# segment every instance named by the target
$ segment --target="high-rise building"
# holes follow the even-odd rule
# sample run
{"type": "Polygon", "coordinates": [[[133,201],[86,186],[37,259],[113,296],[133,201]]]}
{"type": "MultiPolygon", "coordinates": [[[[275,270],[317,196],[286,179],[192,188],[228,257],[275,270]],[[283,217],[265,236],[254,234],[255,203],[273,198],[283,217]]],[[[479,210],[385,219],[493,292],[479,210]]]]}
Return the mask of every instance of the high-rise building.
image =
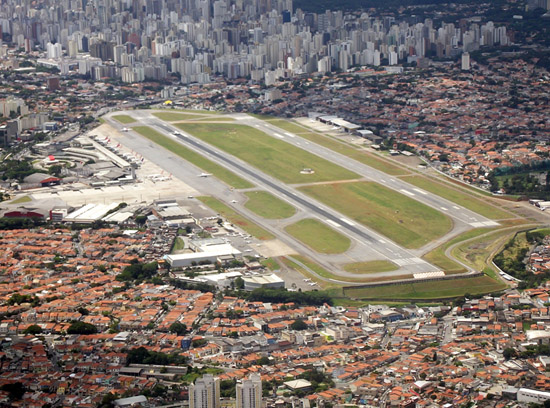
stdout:
{"type": "Polygon", "coordinates": [[[210,374],[205,374],[201,379],[197,379],[194,384],[190,385],[189,390],[189,408],[220,408],[220,383],[218,378],[214,377],[210,374]]]}
{"type": "Polygon", "coordinates": [[[256,373],[251,373],[248,380],[242,380],[242,382],[236,386],[236,408],[262,408],[262,384],[260,375],[256,373]]]}
{"type": "Polygon", "coordinates": [[[461,69],[466,71],[470,70],[470,55],[468,52],[464,52],[462,55],[461,60],[461,69]]]}

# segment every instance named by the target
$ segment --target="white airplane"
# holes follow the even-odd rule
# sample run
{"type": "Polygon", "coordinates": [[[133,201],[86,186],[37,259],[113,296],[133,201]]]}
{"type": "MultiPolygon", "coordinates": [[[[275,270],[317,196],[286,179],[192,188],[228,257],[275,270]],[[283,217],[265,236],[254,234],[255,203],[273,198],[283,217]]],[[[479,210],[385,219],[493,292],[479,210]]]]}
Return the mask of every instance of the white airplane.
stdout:
{"type": "Polygon", "coordinates": [[[122,127],[122,132],[127,132],[130,130],[128,128],[124,127],[123,129],[122,127]]]}
{"type": "Polygon", "coordinates": [[[210,173],[201,173],[197,176],[200,177],[207,177],[213,175],[210,173]]]}
{"type": "Polygon", "coordinates": [[[231,203],[237,203],[237,201],[236,200],[232,200],[231,203]]]}

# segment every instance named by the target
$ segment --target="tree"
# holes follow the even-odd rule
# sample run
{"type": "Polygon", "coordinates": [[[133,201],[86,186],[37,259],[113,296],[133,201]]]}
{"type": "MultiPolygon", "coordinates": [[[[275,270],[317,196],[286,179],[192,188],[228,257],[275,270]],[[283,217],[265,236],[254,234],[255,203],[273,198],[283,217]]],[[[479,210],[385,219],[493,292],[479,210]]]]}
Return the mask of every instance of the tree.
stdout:
{"type": "Polygon", "coordinates": [[[115,407],[114,402],[115,400],[119,399],[119,395],[117,394],[109,393],[103,396],[102,401],[98,404],[98,408],[113,408],[115,407]]]}
{"type": "Polygon", "coordinates": [[[25,388],[21,382],[14,382],[16,383],[5,384],[0,387],[0,390],[8,392],[8,396],[10,400],[20,400],[23,396],[25,394],[26,390],[25,388]]]}
{"type": "Polygon", "coordinates": [[[206,344],[207,342],[207,340],[205,339],[194,339],[191,344],[193,348],[197,348],[202,346],[206,344]]]}
{"type": "Polygon", "coordinates": [[[82,315],[89,315],[89,310],[83,307],[80,307],[76,310],[82,315]]]}
{"type": "Polygon", "coordinates": [[[57,177],[58,177],[62,174],[61,173],[63,167],[60,165],[54,165],[49,168],[48,173],[57,177]]]}
{"type": "Polygon", "coordinates": [[[35,324],[29,326],[24,330],[24,334],[36,335],[42,333],[42,329],[39,325],[35,324]]]}
{"type": "Polygon", "coordinates": [[[245,283],[243,279],[240,276],[236,278],[234,282],[235,286],[236,289],[240,290],[244,289],[245,285],[245,283]]]}
{"type": "Polygon", "coordinates": [[[516,357],[517,355],[517,354],[514,348],[508,347],[503,350],[503,357],[507,360],[508,360],[513,357],[516,357]]]}
{"type": "Polygon", "coordinates": [[[175,322],[171,324],[169,328],[169,331],[175,333],[179,335],[183,335],[187,333],[187,327],[186,325],[181,323],[182,322],[175,322]]]}
{"type": "Polygon", "coordinates": [[[266,365],[270,365],[270,361],[268,357],[267,356],[263,356],[257,360],[256,363],[258,365],[264,366],[266,365]]]}
{"type": "Polygon", "coordinates": [[[96,326],[92,324],[85,322],[77,321],[73,321],[67,330],[68,335],[69,334],[82,334],[86,335],[90,334],[94,334],[98,332],[98,330],[96,326]]]}
{"type": "Polygon", "coordinates": [[[306,323],[301,319],[296,319],[290,326],[291,329],[296,330],[306,330],[308,327],[306,323]]]}

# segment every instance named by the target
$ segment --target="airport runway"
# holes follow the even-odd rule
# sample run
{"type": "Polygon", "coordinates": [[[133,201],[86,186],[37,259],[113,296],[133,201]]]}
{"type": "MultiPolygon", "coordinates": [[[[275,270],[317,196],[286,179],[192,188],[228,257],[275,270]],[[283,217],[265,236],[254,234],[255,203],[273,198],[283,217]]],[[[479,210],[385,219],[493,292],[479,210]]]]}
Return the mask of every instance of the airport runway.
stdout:
{"type": "Polygon", "coordinates": [[[304,139],[297,135],[255,118],[247,115],[248,119],[243,119],[239,122],[256,128],[271,136],[303,149],[307,147],[307,151],[358,174],[365,178],[378,183],[425,204],[443,213],[453,219],[456,224],[465,224],[463,230],[474,228],[491,227],[499,225],[498,223],[436,195],[409,184],[405,181],[382,172],[334,151],[304,139]]]}
{"type": "MultiPolygon", "coordinates": [[[[139,120],[140,124],[152,127],[169,137],[176,139],[186,146],[217,162],[232,171],[277,196],[285,199],[296,207],[314,216],[351,238],[367,252],[375,255],[362,260],[375,259],[387,259],[395,263],[401,268],[397,271],[375,274],[371,276],[385,276],[416,273],[436,272],[438,268],[428,263],[409,251],[397,245],[386,238],[362,225],[355,223],[336,211],[314,200],[295,189],[265,174],[244,162],[164,122],[151,115],[151,111],[131,111],[126,112],[139,120]],[[178,137],[174,135],[176,131],[180,133],[178,137]]],[[[139,152],[161,166],[167,162],[166,151],[161,148],[155,154],[149,147],[146,152],[139,152]]],[[[218,188],[212,191],[203,187],[198,189],[218,197],[228,204],[228,191],[222,191],[218,188]]],[[[249,218],[263,226],[269,225],[269,230],[273,231],[273,225],[260,217],[255,216],[246,211],[249,218]]],[[[333,260],[340,260],[344,263],[353,261],[344,255],[330,255],[333,260]]],[[[170,164],[182,160],[169,155],[170,164]]],[[[287,234],[279,229],[278,236],[289,238],[287,234]]],[[[318,254],[312,253],[316,260],[324,258],[318,254]]],[[[295,244],[295,240],[291,238],[290,243],[295,244]]],[[[177,173],[173,172],[175,176],[181,177],[177,173]]],[[[146,145],[152,146],[149,140],[146,145]]],[[[287,238],[282,240],[288,242],[287,238]]]]}

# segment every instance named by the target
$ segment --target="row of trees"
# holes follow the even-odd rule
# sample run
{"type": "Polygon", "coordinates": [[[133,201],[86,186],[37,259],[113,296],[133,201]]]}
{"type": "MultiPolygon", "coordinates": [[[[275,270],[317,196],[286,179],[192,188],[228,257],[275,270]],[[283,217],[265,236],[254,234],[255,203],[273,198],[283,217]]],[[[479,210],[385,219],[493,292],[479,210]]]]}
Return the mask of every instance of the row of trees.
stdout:
{"type": "Polygon", "coordinates": [[[139,283],[156,275],[158,267],[158,262],[153,262],[144,264],[139,262],[137,259],[131,260],[131,265],[124,268],[123,272],[122,272],[116,276],[116,281],[133,281],[139,283]]]}
{"type": "Polygon", "coordinates": [[[269,303],[294,303],[298,305],[312,305],[319,306],[325,304],[333,305],[332,298],[325,292],[320,291],[298,292],[291,292],[284,289],[280,289],[260,288],[252,291],[245,297],[250,301],[257,301],[269,303]]]}
{"type": "Polygon", "coordinates": [[[127,364],[138,364],[161,365],[185,365],[188,361],[186,357],[182,355],[178,354],[168,354],[160,352],[150,351],[143,347],[135,348],[128,351],[127,356],[127,364]]]}

